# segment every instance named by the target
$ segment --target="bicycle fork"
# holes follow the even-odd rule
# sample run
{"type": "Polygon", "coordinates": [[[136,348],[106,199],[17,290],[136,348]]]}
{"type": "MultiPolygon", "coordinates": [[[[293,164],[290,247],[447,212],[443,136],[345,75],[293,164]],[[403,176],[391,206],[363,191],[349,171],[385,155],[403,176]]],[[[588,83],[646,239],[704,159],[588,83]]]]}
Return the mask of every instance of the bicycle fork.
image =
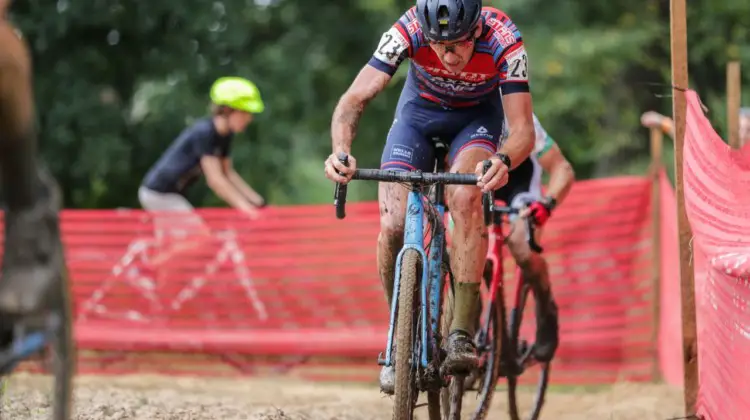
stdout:
{"type": "MultiPolygon", "coordinates": [[[[390,367],[393,363],[393,340],[395,331],[400,293],[401,271],[404,253],[408,250],[414,250],[419,253],[423,262],[422,277],[420,284],[421,294],[420,308],[423,314],[427,314],[426,310],[426,289],[424,285],[428,284],[428,271],[423,261],[427,261],[423,245],[424,235],[424,207],[420,192],[414,187],[408,196],[404,235],[404,244],[396,258],[394,286],[390,311],[390,317],[385,358],[381,355],[378,359],[378,364],[390,367]]],[[[423,348],[428,348],[424,346],[426,337],[425,332],[428,320],[423,315],[421,325],[422,330],[423,348]]],[[[426,367],[427,356],[426,352],[422,352],[422,366],[426,367]]]]}
{"type": "MultiPolygon", "coordinates": [[[[435,229],[431,242],[430,250],[428,259],[423,247],[424,235],[424,217],[425,211],[420,192],[416,189],[410,192],[407,204],[407,210],[404,239],[404,245],[397,257],[396,263],[393,296],[391,304],[389,327],[385,357],[379,356],[378,365],[392,366],[392,358],[393,340],[398,312],[398,304],[400,292],[401,271],[404,253],[411,248],[419,252],[423,262],[422,267],[422,278],[419,286],[420,290],[420,326],[420,346],[422,350],[419,355],[414,355],[413,365],[418,363],[423,368],[427,368],[430,361],[436,358],[440,353],[438,342],[435,338],[435,332],[440,330],[440,319],[443,285],[442,270],[443,246],[445,235],[444,229],[435,229]]],[[[444,216],[445,208],[442,204],[436,205],[439,218],[444,216]]]]}

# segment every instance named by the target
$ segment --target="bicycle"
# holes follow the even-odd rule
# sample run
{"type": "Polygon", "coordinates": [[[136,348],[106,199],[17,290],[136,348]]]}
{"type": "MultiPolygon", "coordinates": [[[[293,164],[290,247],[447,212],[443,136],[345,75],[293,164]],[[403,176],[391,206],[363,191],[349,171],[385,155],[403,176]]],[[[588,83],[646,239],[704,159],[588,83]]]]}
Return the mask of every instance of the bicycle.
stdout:
{"type": "MultiPolygon", "coordinates": [[[[433,420],[441,420],[440,391],[446,383],[440,369],[446,354],[442,347],[443,337],[440,333],[444,279],[448,276],[452,285],[453,279],[449,264],[445,260],[445,229],[442,221],[445,213],[444,185],[477,185],[478,179],[475,174],[443,173],[448,144],[436,140],[436,170],[432,174],[419,171],[407,172],[373,169],[358,169],[351,179],[407,183],[410,187],[405,218],[404,245],[397,257],[393,295],[385,356],[381,353],[378,358],[378,365],[395,366],[394,420],[412,420],[420,392],[426,392],[429,418],[433,420]],[[434,186],[434,193],[428,199],[421,190],[425,186],[434,186]],[[425,217],[430,235],[430,243],[425,248],[425,217]]],[[[344,219],[347,186],[337,183],[334,196],[337,218],[344,219]]],[[[342,154],[338,157],[343,164],[348,165],[348,156],[342,154]]]]}
{"type": "MultiPolygon", "coordinates": [[[[21,317],[7,317],[0,320],[0,377],[3,393],[6,391],[8,378],[22,362],[36,358],[41,359],[42,370],[51,370],[54,381],[52,401],[49,405],[52,409],[52,420],[70,420],[72,413],[71,405],[75,364],[75,353],[72,326],[72,310],[67,270],[64,263],[63,248],[58,231],[57,239],[54,244],[56,256],[53,260],[62,261],[54,287],[47,297],[48,308],[35,314],[21,317]]],[[[53,181],[44,171],[42,179],[53,195],[59,193],[53,181]]]]}
{"type": "MultiPolygon", "coordinates": [[[[503,217],[519,213],[520,209],[509,207],[496,207],[494,199],[491,194],[484,194],[483,199],[484,220],[489,227],[489,245],[482,285],[486,287],[482,297],[482,310],[475,339],[475,343],[480,361],[478,369],[466,378],[451,378],[449,387],[441,392],[441,400],[444,411],[448,413],[447,419],[457,419],[461,411],[461,402],[466,387],[472,390],[478,382],[479,404],[472,414],[472,420],[484,419],[493,397],[495,386],[499,377],[505,377],[508,384],[509,413],[512,420],[521,420],[517,394],[518,378],[530,367],[540,363],[541,369],[534,404],[527,420],[537,420],[543,407],[550,370],[550,364],[537,362],[533,355],[534,345],[521,338],[520,329],[523,318],[523,313],[530,290],[529,286],[517,268],[518,283],[513,306],[510,311],[510,320],[508,324],[505,301],[505,286],[503,278],[503,247],[505,238],[502,225],[503,217]]],[[[542,248],[534,240],[534,224],[531,218],[526,218],[526,240],[533,251],[542,253],[542,248]]],[[[452,316],[452,295],[449,291],[446,301],[446,306],[442,329],[444,334],[450,324],[452,316]]]]}

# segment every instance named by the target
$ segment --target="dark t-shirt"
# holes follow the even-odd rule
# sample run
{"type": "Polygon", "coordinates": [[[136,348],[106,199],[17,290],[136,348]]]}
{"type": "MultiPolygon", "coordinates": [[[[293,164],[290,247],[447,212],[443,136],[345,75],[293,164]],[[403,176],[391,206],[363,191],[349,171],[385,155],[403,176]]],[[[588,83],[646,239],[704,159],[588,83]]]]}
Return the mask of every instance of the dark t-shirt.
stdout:
{"type": "Polygon", "coordinates": [[[222,136],[217,133],[211,118],[204,118],[183,131],[152,167],[146,175],[142,183],[143,186],[154,191],[165,193],[176,193],[183,194],[188,186],[192,185],[202,174],[200,159],[206,155],[221,157],[228,157],[230,150],[232,135],[222,136]]]}

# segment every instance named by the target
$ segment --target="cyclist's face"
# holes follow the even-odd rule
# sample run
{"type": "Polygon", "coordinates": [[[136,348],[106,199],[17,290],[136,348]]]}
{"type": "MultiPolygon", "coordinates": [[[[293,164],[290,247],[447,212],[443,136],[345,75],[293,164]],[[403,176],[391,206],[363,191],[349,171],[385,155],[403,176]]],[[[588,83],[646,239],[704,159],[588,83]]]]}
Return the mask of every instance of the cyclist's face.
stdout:
{"type": "Polygon", "coordinates": [[[474,32],[463,39],[449,42],[430,42],[430,46],[439,58],[446,69],[454,73],[460,73],[472,57],[474,50],[475,41],[481,34],[481,27],[479,24],[474,32]]]}
{"type": "Polygon", "coordinates": [[[228,123],[229,127],[232,132],[237,133],[243,132],[250,123],[252,121],[253,115],[247,112],[235,110],[229,114],[228,119],[228,123]]]}

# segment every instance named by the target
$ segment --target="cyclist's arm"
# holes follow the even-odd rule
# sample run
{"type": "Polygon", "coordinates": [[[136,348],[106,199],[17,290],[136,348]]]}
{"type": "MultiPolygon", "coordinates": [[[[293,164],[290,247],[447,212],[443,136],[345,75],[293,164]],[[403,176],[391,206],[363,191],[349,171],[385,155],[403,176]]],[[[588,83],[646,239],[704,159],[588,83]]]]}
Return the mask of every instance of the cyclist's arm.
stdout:
{"type": "Polygon", "coordinates": [[[532,116],[532,105],[530,93],[515,93],[503,96],[503,106],[506,111],[506,117],[508,121],[509,130],[508,140],[501,145],[499,152],[509,156],[513,169],[529,157],[533,150],[534,146],[534,126],[532,116]]]}
{"type": "Polygon", "coordinates": [[[349,154],[351,150],[351,145],[356,133],[357,127],[365,106],[371,100],[386,87],[402,62],[412,53],[411,39],[408,34],[409,17],[405,14],[383,34],[371,59],[361,70],[349,88],[340,99],[334,111],[331,128],[332,136],[332,147],[334,153],[343,152],[349,154]]]}
{"type": "Polygon", "coordinates": [[[201,167],[206,177],[207,184],[214,193],[234,208],[239,209],[246,209],[252,206],[232,184],[229,179],[225,174],[220,157],[212,155],[203,155],[200,161],[201,167]]]}
{"type": "Polygon", "coordinates": [[[222,163],[225,173],[231,184],[254,205],[259,207],[262,206],[265,202],[261,195],[256,192],[236,171],[233,167],[231,160],[227,157],[224,157],[222,163]]]}
{"type": "MultiPolygon", "coordinates": [[[[499,152],[509,156],[513,169],[528,158],[534,149],[535,141],[534,121],[532,111],[532,98],[530,92],[528,75],[529,71],[528,59],[524,44],[519,32],[515,30],[513,40],[503,47],[503,51],[496,64],[500,79],[500,87],[507,125],[509,129],[507,140],[501,144],[499,152]]],[[[503,23],[511,32],[515,29],[515,25],[509,20],[503,23]]]]}
{"type": "Polygon", "coordinates": [[[641,122],[643,126],[650,128],[659,128],[665,133],[674,138],[674,124],[672,119],[668,117],[658,113],[654,111],[648,111],[643,114],[641,118],[641,122]]]}
{"type": "Polygon", "coordinates": [[[565,199],[569,192],[575,180],[575,174],[571,164],[567,160],[558,146],[549,140],[551,145],[545,152],[538,157],[538,162],[549,175],[549,186],[547,195],[555,199],[557,205],[561,204],[565,199]]]}
{"type": "Polygon", "coordinates": [[[342,152],[351,154],[351,145],[356,133],[361,116],[367,103],[386,87],[392,76],[367,64],[361,70],[349,88],[340,99],[334,111],[331,124],[332,146],[334,153],[342,152]]]}

